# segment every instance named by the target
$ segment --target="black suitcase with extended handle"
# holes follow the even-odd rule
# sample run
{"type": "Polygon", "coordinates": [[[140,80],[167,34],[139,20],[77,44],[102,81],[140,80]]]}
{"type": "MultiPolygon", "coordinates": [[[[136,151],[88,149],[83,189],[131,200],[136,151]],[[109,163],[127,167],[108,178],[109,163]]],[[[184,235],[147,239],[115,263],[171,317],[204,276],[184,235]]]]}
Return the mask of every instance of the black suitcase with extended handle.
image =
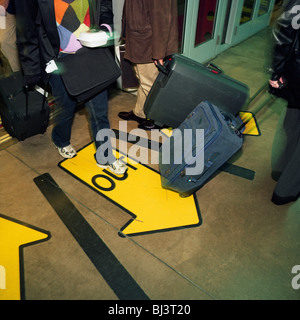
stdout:
{"type": "Polygon", "coordinates": [[[23,88],[23,77],[21,72],[17,72],[8,77],[0,77],[0,113],[3,126],[5,129],[11,136],[16,138],[21,141],[40,133],[44,133],[47,129],[48,126],[50,109],[47,101],[45,95],[42,94],[35,90],[28,90],[23,88]]]}

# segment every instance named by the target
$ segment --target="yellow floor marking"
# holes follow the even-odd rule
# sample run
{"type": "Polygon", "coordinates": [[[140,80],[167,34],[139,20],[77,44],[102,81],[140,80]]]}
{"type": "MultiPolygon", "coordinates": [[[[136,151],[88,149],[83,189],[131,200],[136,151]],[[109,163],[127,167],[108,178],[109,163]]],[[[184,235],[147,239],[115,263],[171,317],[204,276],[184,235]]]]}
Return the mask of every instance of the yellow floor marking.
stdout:
{"type": "Polygon", "coordinates": [[[122,155],[115,151],[116,157],[120,157],[130,165],[126,174],[120,177],[113,174],[108,170],[103,170],[96,165],[94,157],[94,146],[91,144],[79,151],[75,158],[66,160],[59,164],[62,168],[115,203],[129,212],[134,217],[121,229],[124,234],[129,235],[161,231],[177,228],[196,226],[200,225],[200,215],[196,198],[193,196],[186,198],[182,198],[176,193],[162,188],[160,175],[152,169],[122,155]]]}
{"type": "Polygon", "coordinates": [[[31,245],[49,238],[49,234],[45,233],[26,225],[4,216],[0,214],[0,300],[21,300],[20,261],[20,248],[26,245],[31,245]]]}
{"type": "Polygon", "coordinates": [[[260,131],[254,115],[252,113],[248,112],[240,112],[239,115],[244,124],[245,123],[247,122],[247,123],[243,132],[241,132],[245,135],[259,136],[260,135],[260,131]]]}

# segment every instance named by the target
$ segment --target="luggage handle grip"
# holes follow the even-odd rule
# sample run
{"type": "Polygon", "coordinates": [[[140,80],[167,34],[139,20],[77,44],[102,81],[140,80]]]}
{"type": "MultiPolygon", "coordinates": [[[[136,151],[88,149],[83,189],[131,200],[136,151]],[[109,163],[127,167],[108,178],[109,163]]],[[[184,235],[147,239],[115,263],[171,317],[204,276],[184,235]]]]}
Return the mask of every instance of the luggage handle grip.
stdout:
{"type": "Polygon", "coordinates": [[[170,74],[169,73],[169,71],[164,64],[161,64],[157,59],[156,62],[156,66],[160,72],[161,72],[166,75],[170,74]]]}
{"type": "Polygon", "coordinates": [[[210,61],[207,65],[207,68],[211,70],[210,71],[216,74],[222,74],[223,72],[223,70],[219,67],[213,63],[211,62],[210,61]]]}

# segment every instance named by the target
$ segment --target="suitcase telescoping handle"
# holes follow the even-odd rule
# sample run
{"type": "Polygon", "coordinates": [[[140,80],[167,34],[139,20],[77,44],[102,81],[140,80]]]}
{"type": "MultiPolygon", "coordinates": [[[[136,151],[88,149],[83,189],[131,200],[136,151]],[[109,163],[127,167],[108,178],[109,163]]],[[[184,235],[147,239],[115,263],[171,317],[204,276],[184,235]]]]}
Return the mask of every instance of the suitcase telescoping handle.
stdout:
{"type": "MultiPolygon", "coordinates": [[[[29,113],[29,91],[33,89],[27,86],[25,86],[15,91],[11,94],[8,97],[9,100],[12,99],[22,93],[26,94],[25,95],[25,120],[27,120],[30,118],[29,113]]],[[[41,114],[44,114],[46,111],[45,106],[46,98],[46,94],[47,93],[43,94],[43,98],[41,110],[41,114]]]]}
{"type": "MultiPolygon", "coordinates": [[[[248,123],[253,119],[255,119],[257,115],[269,102],[273,100],[271,93],[268,98],[265,100],[253,111],[252,112],[248,111],[246,112],[251,113],[251,117],[244,121],[239,128],[236,129],[239,131],[240,131],[245,128],[248,123]]],[[[248,105],[264,90],[268,87],[268,80],[261,88],[248,102],[246,106],[250,106],[248,105]]]]}
{"type": "MultiPolygon", "coordinates": [[[[26,111],[25,116],[25,120],[28,120],[30,118],[29,113],[29,91],[35,90],[36,89],[28,86],[24,86],[23,89],[23,90],[25,94],[25,98],[26,102],[25,105],[26,111]]],[[[41,114],[44,114],[46,111],[45,105],[46,99],[46,91],[44,91],[43,97],[42,101],[41,114]]]]}
{"type": "Polygon", "coordinates": [[[26,101],[25,106],[26,110],[25,115],[25,120],[28,120],[29,118],[29,96],[28,92],[29,88],[28,86],[25,86],[24,85],[23,90],[25,94],[25,99],[26,101]]]}

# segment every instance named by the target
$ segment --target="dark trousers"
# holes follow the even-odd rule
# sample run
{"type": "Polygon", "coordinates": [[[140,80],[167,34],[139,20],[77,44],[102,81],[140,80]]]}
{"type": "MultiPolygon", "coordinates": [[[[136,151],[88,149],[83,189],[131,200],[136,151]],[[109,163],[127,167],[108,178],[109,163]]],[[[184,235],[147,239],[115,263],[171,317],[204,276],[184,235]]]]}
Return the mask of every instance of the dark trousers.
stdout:
{"type": "Polygon", "coordinates": [[[297,200],[300,194],[300,109],[289,107],[283,113],[279,121],[274,141],[272,153],[272,165],[273,173],[277,175],[278,181],[274,191],[272,201],[278,204],[283,204],[297,200]]]}
{"type": "MultiPolygon", "coordinates": [[[[53,142],[56,146],[61,148],[70,145],[72,125],[75,111],[77,104],[76,100],[69,95],[65,87],[62,79],[60,75],[56,73],[52,73],[49,80],[55,102],[59,109],[59,110],[56,114],[54,127],[52,133],[52,138],[53,142]]],[[[85,104],[88,110],[92,137],[97,151],[105,142],[105,152],[97,152],[97,161],[102,164],[109,162],[111,163],[115,160],[112,154],[112,150],[109,137],[107,135],[104,141],[97,140],[97,135],[101,130],[110,128],[110,126],[107,114],[108,110],[108,94],[106,89],[85,104]]]]}

